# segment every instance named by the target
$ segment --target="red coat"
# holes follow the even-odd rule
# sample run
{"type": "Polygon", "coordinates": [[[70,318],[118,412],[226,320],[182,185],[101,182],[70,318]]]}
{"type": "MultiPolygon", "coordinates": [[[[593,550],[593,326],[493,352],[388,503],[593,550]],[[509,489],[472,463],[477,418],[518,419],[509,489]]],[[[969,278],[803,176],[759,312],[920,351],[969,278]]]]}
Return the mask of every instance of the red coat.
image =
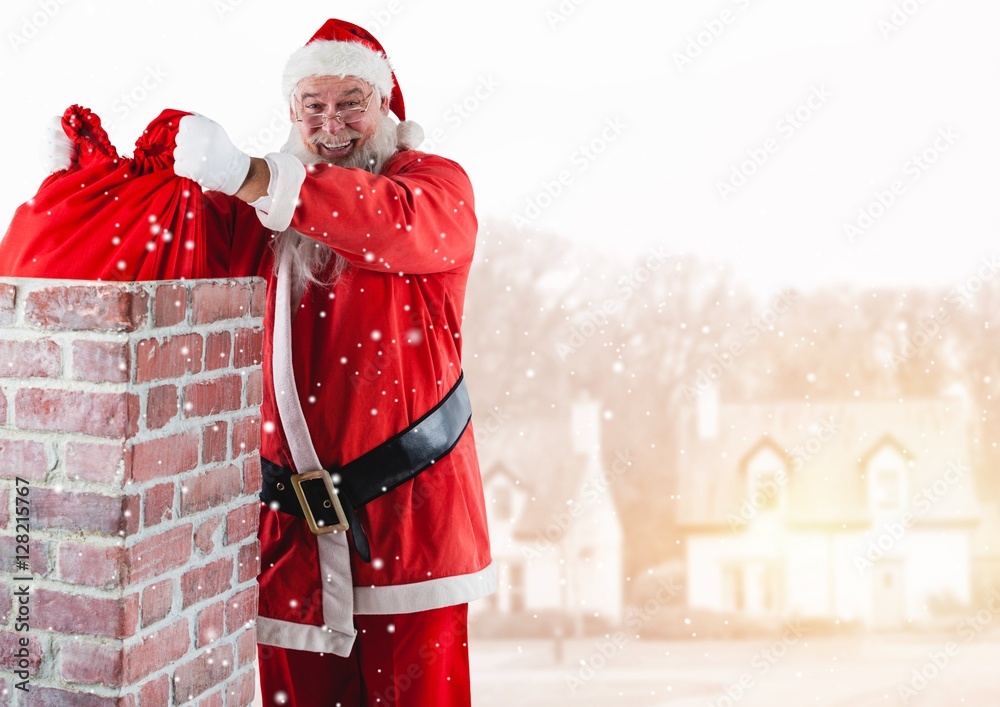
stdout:
{"type": "MultiPolygon", "coordinates": [[[[346,464],[410,425],[436,404],[458,379],[461,369],[463,303],[477,227],[471,185],[465,172],[450,159],[407,150],[391,158],[381,175],[327,165],[309,168],[290,228],[330,246],[354,266],[334,287],[308,286],[292,325],[293,365],[299,399],[321,464],[346,464]]],[[[419,476],[367,505],[358,514],[371,543],[373,562],[367,565],[351,550],[355,613],[403,613],[468,602],[494,591],[496,575],[490,554],[481,481],[471,425],[453,451],[419,476]]],[[[302,519],[262,507],[261,520],[262,561],[258,641],[290,648],[331,650],[315,630],[299,631],[294,625],[322,626],[324,622],[317,542],[302,519]]],[[[233,275],[247,275],[255,262],[268,280],[267,322],[274,323],[275,279],[267,237],[252,211],[240,205],[231,217],[236,219],[234,251],[244,262],[234,264],[233,275]]],[[[275,401],[272,366],[273,328],[265,325],[261,456],[283,466],[293,466],[275,401]]]]}

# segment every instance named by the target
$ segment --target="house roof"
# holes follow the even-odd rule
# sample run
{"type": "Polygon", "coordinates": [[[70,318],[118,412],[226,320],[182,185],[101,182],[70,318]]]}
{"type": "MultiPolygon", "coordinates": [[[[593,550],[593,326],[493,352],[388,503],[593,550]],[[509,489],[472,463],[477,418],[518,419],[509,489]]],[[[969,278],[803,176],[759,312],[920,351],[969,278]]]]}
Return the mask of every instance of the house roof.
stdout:
{"type": "Polygon", "coordinates": [[[553,523],[555,514],[566,509],[568,502],[580,502],[578,495],[587,471],[587,455],[573,452],[572,435],[569,411],[554,410],[544,414],[508,420],[496,430],[483,434],[476,430],[477,450],[485,482],[498,475],[510,477],[516,480],[527,496],[523,512],[518,521],[517,537],[535,538],[553,523]]]}
{"type": "Polygon", "coordinates": [[[782,485],[786,495],[785,518],[789,524],[806,525],[870,524],[872,520],[868,500],[867,461],[884,446],[894,448],[905,460],[907,471],[906,508],[917,522],[971,522],[979,518],[973,476],[969,463],[969,417],[959,402],[950,399],[891,402],[720,404],[716,439],[699,439],[694,409],[687,409],[682,416],[682,450],[678,457],[678,523],[683,526],[727,526],[749,500],[746,466],[756,450],[768,445],[787,459],[787,482],[782,485]],[[945,482],[946,470],[957,463],[964,472],[958,483],[945,482]],[[929,494],[920,500],[925,488],[929,494]]]}

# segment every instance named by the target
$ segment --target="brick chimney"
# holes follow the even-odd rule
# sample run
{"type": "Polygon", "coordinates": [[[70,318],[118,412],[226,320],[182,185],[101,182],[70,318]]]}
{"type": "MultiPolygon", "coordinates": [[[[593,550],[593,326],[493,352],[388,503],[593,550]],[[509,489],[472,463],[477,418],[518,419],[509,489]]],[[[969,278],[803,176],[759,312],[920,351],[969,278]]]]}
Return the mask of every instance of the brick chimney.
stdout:
{"type": "Polygon", "coordinates": [[[264,285],[260,279],[117,283],[3,278],[0,282],[0,704],[22,707],[160,707],[184,704],[242,707],[251,704],[255,688],[254,659],[258,564],[259,410],[262,394],[261,356],[264,285]]]}

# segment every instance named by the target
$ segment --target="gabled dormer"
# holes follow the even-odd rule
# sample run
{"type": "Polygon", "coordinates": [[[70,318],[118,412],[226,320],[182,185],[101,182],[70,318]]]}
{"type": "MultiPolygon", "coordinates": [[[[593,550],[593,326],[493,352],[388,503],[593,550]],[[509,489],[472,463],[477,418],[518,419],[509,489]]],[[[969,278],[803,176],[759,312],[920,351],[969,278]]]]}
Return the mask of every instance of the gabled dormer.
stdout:
{"type": "Polygon", "coordinates": [[[788,457],[776,442],[769,437],[764,437],[745,454],[740,463],[740,467],[744,482],[743,487],[746,499],[754,510],[759,513],[776,512],[783,512],[787,502],[787,489],[789,481],[790,466],[788,457]]]}
{"type": "Polygon", "coordinates": [[[897,440],[888,434],[879,439],[860,460],[860,468],[866,483],[869,510],[875,515],[896,514],[906,509],[906,500],[909,495],[909,475],[908,470],[913,463],[912,454],[897,440]]]}
{"type": "Polygon", "coordinates": [[[523,510],[527,490],[517,477],[501,461],[492,466],[483,478],[483,486],[487,515],[489,523],[511,523],[519,518],[523,510]]]}

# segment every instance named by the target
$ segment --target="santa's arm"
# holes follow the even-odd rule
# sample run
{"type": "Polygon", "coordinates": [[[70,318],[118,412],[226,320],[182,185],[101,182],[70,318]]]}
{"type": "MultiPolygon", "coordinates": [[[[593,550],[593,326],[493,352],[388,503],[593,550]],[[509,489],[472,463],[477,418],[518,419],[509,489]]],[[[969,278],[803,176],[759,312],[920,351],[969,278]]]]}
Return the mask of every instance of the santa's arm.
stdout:
{"type": "Polygon", "coordinates": [[[329,165],[319,165],[305,178],[290,226],[300,233],[328,245],[355,266],[385,272],[427,273],[448,271],[468,265],[472,259],[477,228],[471,184],[465,172],[454,162],[437,156],[423,155],[390,176],[375,175],[360,169],[347,169],[329,165]]]}

